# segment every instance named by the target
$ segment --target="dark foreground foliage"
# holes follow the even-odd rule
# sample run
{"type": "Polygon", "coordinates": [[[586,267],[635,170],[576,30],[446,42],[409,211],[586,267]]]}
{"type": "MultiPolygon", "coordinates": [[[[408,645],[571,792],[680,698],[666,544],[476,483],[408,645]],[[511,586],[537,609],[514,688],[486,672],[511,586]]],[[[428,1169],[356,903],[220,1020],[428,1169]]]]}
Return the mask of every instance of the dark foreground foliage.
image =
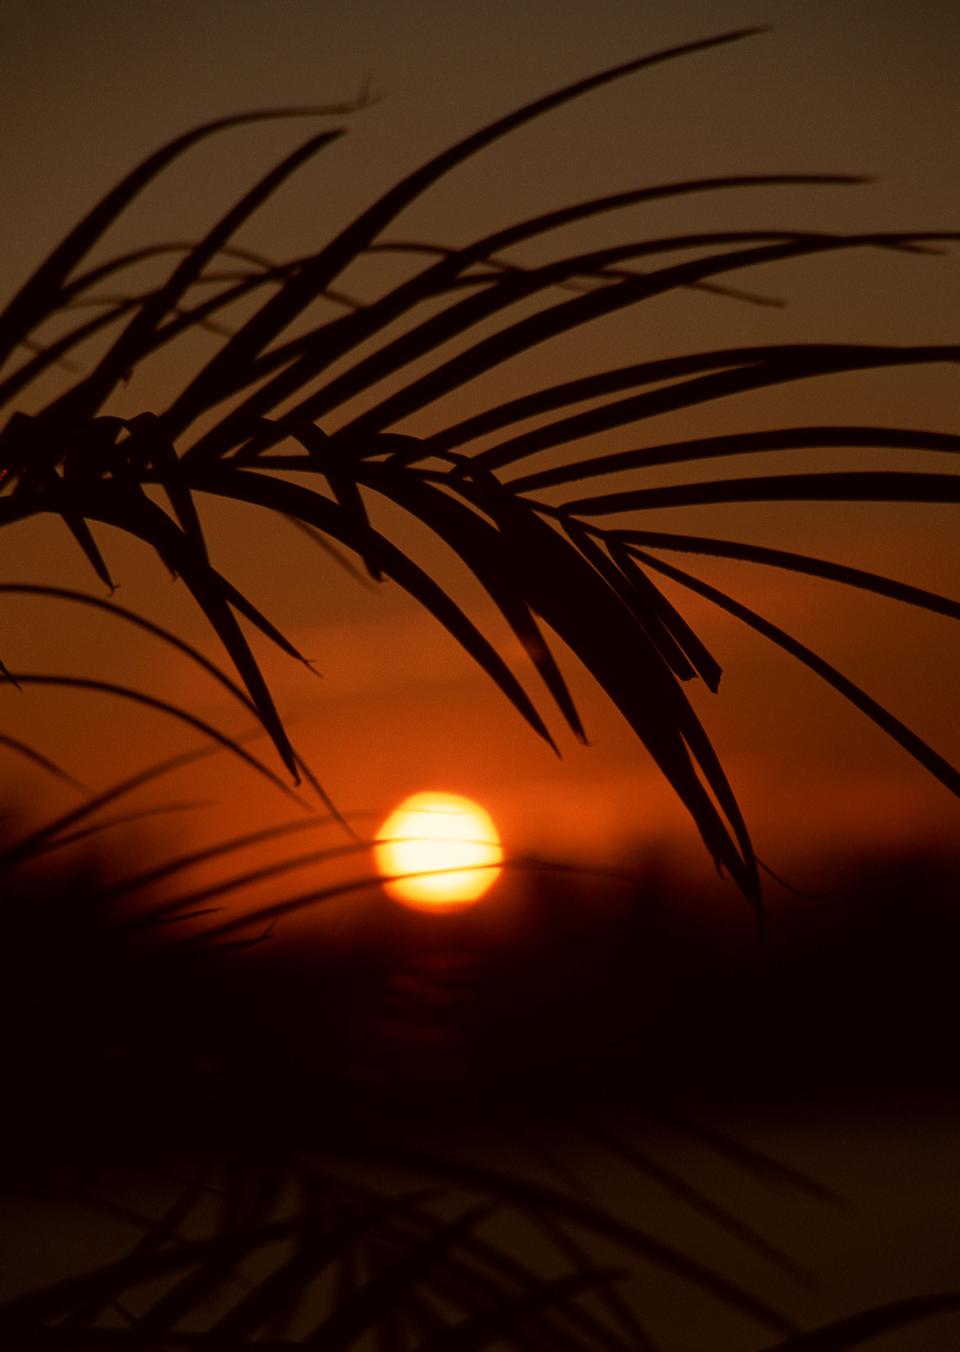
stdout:
{"type": "MultiPolygon", "coordinates": [[[[44,1207],[69,1228],[129,1232],[110,1257],[53,1282],[41,1256],[35,1287],[0,1304],[0,1342],[9,1347],[65,1349],[392,1348],[669,1349],[648,1321],[634,1282],[673,1282],[703,1306],[704,1349],[716,1316],[743,1322],[743,1349],[847,1349],[913,1321],[960,1308],[960,1297],[946,1293],[890,1303],[811,1334],[795,1334],[788,1309],[645,1224],[593,1199],[570,1162],[572,1142],[609,1161],[632,1196],[665,1194],[693,1226],[718,1231],[799,1292],[809,1280],[784,1235],[772,1236],[677,1171],[661,1153],[660,1138],[686,1137],[754,1180],[826,1208],[838,1200],[812,1178],[700,1123],[722,1105],[802,1112],[804,1104],[941,1106],[953,1052],[952,979],[960,860],[924,855],[846,861],[836,896],[772,905],[766,953],[705,894],[695,894],[667,869],[650,866],[615,880],[539,871],[522,875],[499,930],[468,912],[438,927],[358,886],[367,921],[346,945],[336,927],[223,942],[208,915],[174,925],[175,904],[133,903],[136,890],[89,867],[11,879],[4,905],[3,999],[5,1114],[2,1181],[9,1208],[44,1207]]],[[[173,859],[127,880],[164,873],[168,899],[178,872],[173,859]]]]}

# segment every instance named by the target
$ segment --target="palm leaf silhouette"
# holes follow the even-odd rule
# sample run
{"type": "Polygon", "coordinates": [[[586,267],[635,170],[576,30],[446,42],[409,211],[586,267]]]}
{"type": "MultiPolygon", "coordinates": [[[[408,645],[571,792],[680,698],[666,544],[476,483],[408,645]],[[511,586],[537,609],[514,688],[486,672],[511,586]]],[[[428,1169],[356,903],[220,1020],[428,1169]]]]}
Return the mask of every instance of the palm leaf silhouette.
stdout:
{"type": "MultiPolygon", "coordinates": [[[[544,248],[559,228],[658,200],[696,201],[698,194],[856,185],[861,175],[790,173],[706,177],[649,184],[537,214],[457,247],[384,235],[408,206],[481,150],[555,108],[662,62],[695,58],[763,31],[739,29],[634,58],[542,96],[473,133],[409,173],[312,254],[275,261],[235,243],[234,235],[289,178],[344,133],[342,125],[313,134],[266,173],[195,242],[148,245],[90,264],[87,256],[129,204],[198,141],[261,118],[349,114],[364,104],[244,113],[189,131],[145,159],[74,228],[0,315],[0,350],[13,364],[0,381],[0,405],[29,396],[37,381],[112,324],[122,325],[93,366],[32,414],[14,409],[0,437],[0,526],[43,512],[61,517],[102,583],[114,585],[93,529],[103,521],[139,539],[183,580],[239,676],[230,690],[255,712],[295,782],[301,772],[320,789],[295,752],[240,621],[253,624],[295,658],[300,656],[274,623],[212,563],[204,527],[205,497],[247,502],[310,530],[356,559],[371,578],[390,577],[427,609],[493,680],[530,728],[553,745],[549,724],[522,679],[442,583],[372,524],[366,503],[383,498],[453,548],[509,626],[570,732],[583,739],[583,724],[550,645],[553,631],[611,698],[689,812],[714,858],[760,912],[760,887],[753,847],[734,792],[683,687],[694,679],[716,691],[722,665],[650,576],[659,570],[729,609],[820,674],[956,793],[958,772],[875,700],[769,621],[659,560],[660,550],[686,549],[843,582],[956,619],[959,603],[896,579],[792,551],[642,528],[644,511],[750,502],[958,502],[956,473],[872,468],[866,457],[883,449],[956,454],[960,438],[948,431],[819,423],[654,443],[605,454],[589,448],[565,464],[527,466],[531,457],[658,417],[841,373],[958,361],[960,346],[800,343],[719,348],[641,361],[533,390],[451,421],[442,414],[445,397],[500,366],[617,312],[692,286],[729,299],[763,299],[739,284],[745,273],[794,260],[859,251],[926,253],[959,237],[953,232],[830,232],[783,228],[678,233],[517,264],[509,251],[524,241],[544,248]],[[697,466],[722,456],[763,454],[853,449],[865,466],[828,472],[747,474],[673,485],[607,487],[558,502],[542,495],[588,479],[667,465],[697,466]],[[159,348],[211,327],[220,345],[162,410],[120,420],[104,409],[125,376],[159,348]],[[339,289],[344,270],[388,249],[409,262],[411,275],[364,301],[339,289]],[[130,291],[123,277],[144,262],[171,268],[156,286],[130,291]],[[415,437],[404,421],[429,409],[436,430],[415,437]],[[57,316],[67,328],[41,343],[38,326],[57,316]],[[248,308],[237,326],[228,323],[237,302],[248,308]],[[87,304],[99,307],[94,317],[71,320],[87,304]],[[163,488],[169,511],[147,494],[163,488]]],[[[29,680],[68,680],[35,672],[29,680]]]]}

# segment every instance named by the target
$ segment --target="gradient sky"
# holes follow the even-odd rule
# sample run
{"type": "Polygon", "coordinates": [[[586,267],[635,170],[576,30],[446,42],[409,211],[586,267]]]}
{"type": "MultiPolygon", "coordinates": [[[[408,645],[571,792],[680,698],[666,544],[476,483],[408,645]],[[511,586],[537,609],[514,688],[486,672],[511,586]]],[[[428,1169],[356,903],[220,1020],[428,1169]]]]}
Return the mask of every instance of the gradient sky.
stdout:
{"type": "MultiPolygon", "coordinates": [[[[746,24],[775,24],[775,31],[619,82],[557,111],[462,167],[399,220],[389,236],[456,243],[545,207],[655,181],[718,173],[845,172],[877,176],[872,185],[716,195],[619,215],[563,238],[572,247],[688,228],[960,229],[960,183],[954,170],[960,106],[956,6],[944,2],[649,4],[531,0],[521,4],[367,0],[170,0],[162,5],[0,0],[0,118],[6,209],[0,222],[0,291],[9,292],[90,204],[144,154],[194,123],[249,107],[352,100],[368,82],[378,102],[345,120],[348,131],[246,228],[239,242],[282,257],[309,250],[405,171],[485,121],[575,78],[640,53],[746,24]]],[[[670,836],[701,857],[696,835],[617,716],[567,662],[594,744],[585,750],[564,739],[559,763],[436,626],[393,588],[364,590],[293,533],[250,531],[248,512],[210,512],[218,562],[319,663],[323,683],[263,654],[302,749],[340,806],[387,811],[399,795],[442,786],[483,799],[515,845],[599,855],[670,836]]],[[[699,600],[678,598],[726,670],[719,696],[690,692],[729,770],[764,858],[804,863],[844,843],[957,832],[957,807],[947,792],[810,674],[699,600]]],[[[690,292],[616,318],[474,383],[409,425],[416,433],[543,383],[641,358],[720,344],[828,340],[957,342],[958,253],[936,258],[877,253],[756,273],[749,285],[789,303],[776,310],[690,292]]],[[[800,582],[749,566],[689,560],[692,571],[732,590],[833,660],[955,761],[960,760],[956,699],[960,645],[949,621],[811,580],[800,582]]],[[[782,505],[659,513],[649,524],[805,548],[956,595],[955,509],[782,505]]],[[[862,422],[958,431],[955,374],[945,368],[801,385],[607,438],[610,449],[692,434],[804,422],[862,422]]],[[[3,599],[2,658],[16,670],[67,670],[129,680],[236,730],[236,716],[177,657],[114,624],[43,603],[3,599]]],[[[136,204],[110,238],[111,253],[149,239],[190,238],[306,133],[286,123],[232,132],[198,149],[136,204]]],[[[9,728],[95,784],[191,743],[189,734],[84,695],[65,699],[8,692],[9,728]]],[[[189,601],[141,551],[103,530],[100,537],[126,602],[215,651],[189,601]]],[[[98,587],[60,526],[40,521],[15,528],[0,543],[0,578],[98,587]]],[[[287,816],[288,807],[218,758],[166,797],[215,797],[235,823],[287,816]]],[[[189,372],[189,351],[137,374],[117,409],[161,408],[189,372]]],[[[468,600],[469,586],[431,545],[384,516],[468,600]]],[[[39,782],[4,760],[3,773],[39,796],[39,782]]],[[[348,281],[361,295],[383,273],[355,270],[348,281]]],[[[211,813],[183,819],[180,834],[210,830],[211,813]]],[[[515,256],[531,262],[557,247],[533,242],[515,256]]],[[[776,469],[801,469],[800,457],[782,456],[776,469]]],[[[945,469],[944,456],[926,455],[924,468],[945,469]]],[[[873,468],[908,463],[876,454],[873,468]]]]}

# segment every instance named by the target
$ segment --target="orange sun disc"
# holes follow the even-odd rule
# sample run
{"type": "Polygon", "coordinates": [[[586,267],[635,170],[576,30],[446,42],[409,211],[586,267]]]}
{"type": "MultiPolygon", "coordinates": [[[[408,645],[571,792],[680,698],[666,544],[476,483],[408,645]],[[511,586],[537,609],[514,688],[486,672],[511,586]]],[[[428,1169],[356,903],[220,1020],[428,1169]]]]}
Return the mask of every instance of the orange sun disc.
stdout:
{"type": "Polygon", "coordinates": [[[384,888],[392,899],[419,911],[448,912],[462,909],[480,900],[500,874],[503,855],[497,831],[490,814],[468,798],[444,792],[420,792],[406,799],[389,817],[380,830],[374,849],[375,864],[385,879],[384,888]]]}

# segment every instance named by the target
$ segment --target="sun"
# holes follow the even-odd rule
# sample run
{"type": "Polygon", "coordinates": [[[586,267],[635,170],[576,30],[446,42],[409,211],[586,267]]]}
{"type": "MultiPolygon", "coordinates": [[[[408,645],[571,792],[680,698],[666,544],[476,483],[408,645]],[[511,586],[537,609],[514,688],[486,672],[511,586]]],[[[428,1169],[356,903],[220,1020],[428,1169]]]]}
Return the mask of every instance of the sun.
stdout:
{"type": "Polygon", "coordinates": [[[478,901],[499,877],[503,857],[497,830],[488,812],[467,797],[444,792],[430,791],[413,794],[398,806],[381,827],[374,848],[375,865],[386,880],[383,885],[391,898],[413,909],[438,913],[462,910],[478,901]]]}

